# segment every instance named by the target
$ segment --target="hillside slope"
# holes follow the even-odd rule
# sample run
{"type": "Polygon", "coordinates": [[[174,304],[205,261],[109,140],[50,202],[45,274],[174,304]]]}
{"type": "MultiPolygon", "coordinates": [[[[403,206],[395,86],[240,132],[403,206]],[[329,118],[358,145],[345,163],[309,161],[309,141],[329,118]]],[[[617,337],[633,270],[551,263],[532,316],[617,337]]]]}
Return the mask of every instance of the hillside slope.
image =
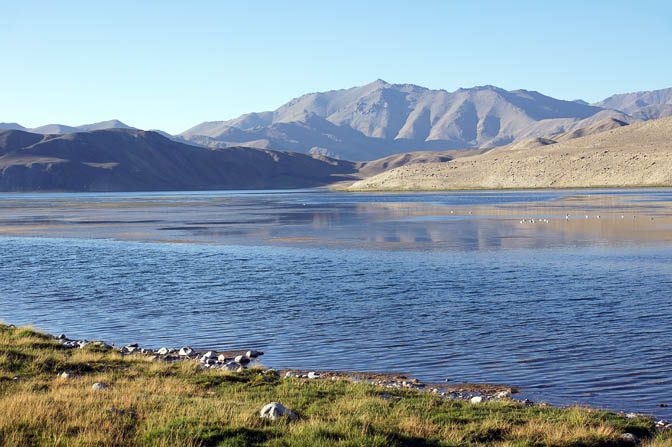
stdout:
{"type": "Polygon", "coordinates": [[[39,191],[51,190],[74,191],[118,191],[289,188],[321,186],[348,178],[357,171],[356,163],[333,160],[325,157],[285,152],[278,152],[240,147],[214,150],[182,144],[163,137],[157,133],[125,129],[112,129],[61,135],[43,135],[14,130],[0,132],[0,191],[39,191]]]}
{"type": "Polygon", "coordinates": [[[400,167],[352,184],[351,190],[381,189],[386,190],[488,188],[584,187],[599,186],[672,185],[672,117],[623,126],[594,134],[549,144],[529,145],[512,145],[495,148],[483,154],[458,159],[443,163],[418,164],[400,167]]]}
{"type": "Polygon", "coordinates": [[[293,100],[274,111],[246,114],[232,120],[204,122],[178,135],[185,141],[211,147],[220,147],[234,144],[326,154],[336,157],[365,161],[402,152],[426,150],[444,150],[498,146],[526,138],[568,132],[610,117],[631,123],[635,119],[622,112],[586,104],[580,101],[563,101],[533,91],[521,90],[508,91],[494,86],[483,86],[449,92],[442,90],[433,90],[410,84],[390,84],[380,79],[364,86],[347,89],[307,94],[293,100]]]}

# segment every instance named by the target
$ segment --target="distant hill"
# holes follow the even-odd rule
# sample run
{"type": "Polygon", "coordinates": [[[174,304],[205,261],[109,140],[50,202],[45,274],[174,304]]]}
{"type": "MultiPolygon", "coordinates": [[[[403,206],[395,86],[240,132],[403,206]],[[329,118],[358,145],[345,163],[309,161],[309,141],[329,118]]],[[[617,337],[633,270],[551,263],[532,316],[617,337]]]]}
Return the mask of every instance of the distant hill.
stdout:
{"type": "Polygon", "coordinates": [[[558,142],[548,139],[531,140],[495,148],[482,154],[452,160],[448,162],[405,165],[354,183],[350,188],[354,190],[381,190],[489,188],[583,187],[614,186],[672,185],[672,117],[625,125],[621,122],[607,121],[582,132],[565,134],[558,142]]]}
{"type": "Polygon", "coordinates": [[[635,93],[617,94],[609,97],[604,100],[592,105],[598,107],[618,110],[629,114],[636,114],[647,108],[657,109],[670,111],[668,107],[656,107],[662,105],[672,106],[672,88],[658,90],[634,92],[635,93]]]}
{"type": "Polygon", "coordinates": [[[630,123],[646,118],[630,116],[622,111],[589,104],[582,100],[568,101],[559,100],[534,91],[520,90],[509,91],[493,86],[482,86],[448,92],[444,90],[433,90],[410,84],[389,84],[381,79],[365,86],[304,95],[291,101],[274,111],[246,114],[232,120],[204,122],[187,130],[178,136],[181,140],[209,147],[225,147],[229,145],[244,145],[274,149],[290,149],[298,152],[327,154],[334,157],[366,161],[402,152],[415,151],[494,147],[528,138],[570,132],[608,118],[630,123]]]}
{"type": "Polygon", "coordinates": [[[7,123],[1,122],[0,125],[0,130],[25,130],[25,128],[19,124],[17,123],[7,123]]]}
{"type": "Polygon", "coordinates": [[[62,135],[43,135],[16,130],[0,131],[0,191],[118,191],[290,188],[321,186],[349,178],[358,171],[356,163],[335,160],[320,156],[239,147],[223,149],[208,149],[175,142],[156,133],[129,129],[110,129],[62,135]]]}
{"type": "Polygon", "coordinates": [[[21,130],[27,130],[33,133],[48,134],[66,134],[78,132],[84,132],[96,130],[111,129],[117,128],[124,129],[135,129],[118,120],[110,120],[101,122],[76,126],[70,126],[59,124],[50,124],[30,129],[26,129],[21,126],[21,130]]]}

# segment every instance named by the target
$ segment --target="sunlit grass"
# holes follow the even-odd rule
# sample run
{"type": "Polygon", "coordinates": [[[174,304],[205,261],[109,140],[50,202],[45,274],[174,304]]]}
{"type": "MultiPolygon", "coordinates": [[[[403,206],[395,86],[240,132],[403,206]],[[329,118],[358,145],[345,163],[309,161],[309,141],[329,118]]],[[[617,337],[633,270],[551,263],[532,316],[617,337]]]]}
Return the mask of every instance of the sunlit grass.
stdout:
{"type": "Polygon", "coordinates": [[[626,420],[616,414],[582,408],[565,409],[524,405],[511,401],[472,405],[410,390],[390,390],[344,381],[313,381],[281,378],[252,369],[241,373],[203,370],[193,362],[166,363],[141,356],[122,356],[117,351],[92,348],[66,350],[56,341],[29,328],[10,328],[0,324],[0,446],[333,446],[600,446],[619,445],[619,437],[624,431],[651,438],[647,447],[670,446],[670,434],[656,436],[652,421],[644,418],[626,420]],[[298,420],[272,422],[259,418],[259,410],[270,401],[280,401],[298,415],[298,420]],[[111,385],[107,390],[92,390],[95,381],[111,385]],[[63,370],[75,375],[70,380],[56,377],[63,370]],[[385,398],[384,393],[396,395],[402,399],[385,398]]]}

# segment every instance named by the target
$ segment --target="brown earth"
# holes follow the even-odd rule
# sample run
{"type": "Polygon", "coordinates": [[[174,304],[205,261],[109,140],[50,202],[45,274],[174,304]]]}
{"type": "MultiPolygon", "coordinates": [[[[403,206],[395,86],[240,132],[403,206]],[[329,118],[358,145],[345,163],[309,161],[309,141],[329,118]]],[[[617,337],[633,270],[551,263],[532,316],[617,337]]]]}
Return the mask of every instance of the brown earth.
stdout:
{"type": "Polygon", "coordinates": [[[559,142],[543,141],[529,141],[496,148],[482,154],[456,159],[447,162],[408,165],[393,169],[352,184],[348,190],[412,190],[526,188],[539,188],[646,186],[672,185],[672,117],[623,126],[616,123],[598,123],[592,135],[588,129],[574,135],[558,136],[559,142]]]}

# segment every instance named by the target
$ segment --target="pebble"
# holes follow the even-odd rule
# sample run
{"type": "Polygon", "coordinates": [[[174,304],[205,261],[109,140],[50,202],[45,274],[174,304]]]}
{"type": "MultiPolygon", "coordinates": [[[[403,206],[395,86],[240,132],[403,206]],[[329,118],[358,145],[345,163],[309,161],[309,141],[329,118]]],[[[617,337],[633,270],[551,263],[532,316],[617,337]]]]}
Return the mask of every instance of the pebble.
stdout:
{"type": "Polygon", "coordinates": [[[167,355],[169,352],[168,348],[164,347],[162,347],[156,352],[160,355],[167,355]]]}
{"type": "Polygon", "coordinates": [[[276,420],[282,417],[286,417],[292,420],[297,419],[297,415],[285,407],[285,406],[278,402],[271,402],[262,408],[260,412],[260,417],[272,420],[276,420]]]}
{"type": "Polygon", "coordinates": [[[66,372],[61,372],[63,373],[58,374],[58,378],[59,377],[63,379],[69,379],[73,377],[72,375],[66,372]]]}
{"type": "Polygon", "coordinates": [[[479,396],[475,396],[471,398],[470,402],[473,404],[479,404],[483,402],[483,397],[479,396]]]}
{"type": "Polygon", "coordinates": [[[12,381],[17,382],[21,381],[19,380],[21,379],[17,376],[16,376],[12,378],[12,381]]]}
{"type": "Polygon", "coordinates": [[[312,371],[308,373],[307,376],[310,379],[317,379],[321,376],[319,374],[313,371],[312,371]]]}
{"type": "Polygon", "coordinates": [[[496,394],[498,395],[494,396],[498,399],[504,399],[509,398],[511,397],[511,393],[508,391],[502,391],[496,394]]]}
{"type": "Polygon", "coordinates": [[[245,355],[240,355],[236,357],[235,357],[234,361],[243,365],[246,364],[250,363],[250,358],[245,355]]]}
{"type": "Polygon", "coordinates": [[[98,382],[93,384],[92,389],[97,390],[107,389],[110,386],[106,384],[98,382]]]}

